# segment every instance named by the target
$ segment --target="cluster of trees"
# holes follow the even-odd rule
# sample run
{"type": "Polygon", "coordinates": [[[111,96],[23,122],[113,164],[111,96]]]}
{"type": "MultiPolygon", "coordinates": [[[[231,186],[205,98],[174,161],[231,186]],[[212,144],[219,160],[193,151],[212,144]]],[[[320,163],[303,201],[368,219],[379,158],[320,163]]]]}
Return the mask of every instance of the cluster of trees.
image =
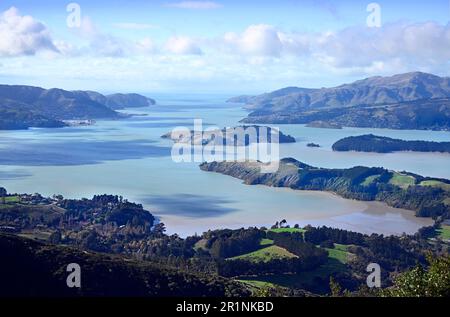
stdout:
{"type": "Polygon", "coordinates": [[[218,261],[218,273],[223,276],[232,277],[232,276],[253,275],[275,274],[296,273],[313,269],[318,267],[326,262],[328,254],[326,250],[318,248],[314,245],[303,241],[302,233],[298,232],[278,232],[269,231],[265,235],[265,231],[259,230],[261,240],[261,236],[273,240],[275,245],[285,249],[297,257],[275,258],[265,261],[255,261],[240,259],[234,259],[218,261]]]}
{"type": "MultiPolygon", "coordinates": [[[[368,263],[378,263],[382,269],[382,287],[392,286],[394,273],[411,269],[418,264],[422,265],[426,265],[426,256],[428,252],[432,253],[436,256],[449,253],[445,246],[443,247],[437,244],[432,244],[416,236],[409,236],[395,237],[393,236],[385,237],[373,234],[373,235],[365,237],[365,247],[357,246],[348,249],[356,256],[348,264],[351,271],[356,276],[365,276],[368,263]]],[[[363,279],[359,283],[364,284],[363,279]]]]}
{"type": "Polygon", "coordinates": [[[5,226],[11,226],[15,228],[19,231],[23,229],[33,229],[39,226],[50,227],[57,226],[59,223],[61,218],[61,214],[46,206],[33,206],[13,204],[3,207],[0,213],[0,225],[5,226]]]}
{"type": "Polygon", "coordinates": [[[135,226],[143,226],[152,227],[155,219],[151,213],[143,209],[142,205],[129,202],[121,197],[123,196],[111,195],[97,195],[90,199],[83,199],[79,200],[67,199],[59,201],[57,205],[66,210],[65,216],[65,220],[80,221],[90,220],[100,223],[105,223],[112,222],[119,226],[125,225],[131,223],[135,226]]]}
{"type": "Polygon", "coordinates": [[[251,229],[228,230],[221,230],[209,232],[207,244],[210,254],[215,258],[227,258],[254,251],[259,248],[261,239],[265,236],[264,232],[256,228],[249,228],[251,229]]]}
{"type": "Polygon", "coordinates": [[[438,226],[438,224],[436,224],[432,226],[428,226],[420,228],[417,233],[418,237],[423,238],[421,239],[426,239],[434,237],[436,234],[436,230],[438,226]]]}
{"type": "Polygon", "coordinates": [[[221,278],[215,275],[195,273],[184,270],[183,267],[176,267],[161,263],[144,262],[127,259],[92,253],[87,253],[80,250],[63,246],[57,247],[18,237],[0,234],[0,253],[8,260],[2,262],[2,283],[0,283],[0,297],[30,296],[44,297],[99,296],[133,296],[137,297],[166,296],[199,297],[210,296],[214,297],[233,296],[249,296],[250,292],[239,283],[221,278]],[[70,262],[75,260],[82,267],[82,288],[68,288],[65,282],[68,274],[65,269],[70,262]]]}
{"type": "Polygon", "coordinates": [[[131,203],[119,196],[115,195],[97,195],[90,199],[73,200],[67,199],[63,199],[57,202],[58,206],[66,210],[61,215],[59,227],[69,230],[79,231],[85,228],[87,224],[91,224],[98,228],[104,235],[111,236],[116,235],[123,239],[130,236],[143,237],[154,232],[157,225],[155,227],[155,217],[140,204],[131,203]]]}
{"type": "Polygon", "coordinates": [[[287,250],[291,253],[297,256],[305,262],[305,263],[311,260],[311,265],[307,265],[312,267],[318,264],[313,262],[321,262],[321,261],[325,255],[325,259],[327,255],[325,251],[318,248],[312,243],[304,242],[302,233],[298,232],[278,232],[280,233],[271,234],[267,235],[273,238],[274,244],[287,250]]]}
{"type": "MultiPolygon", "coordinates": [[[[288,238],[299,242],[304,242],[303,233],[294,231],[295,232],[288,232],[290,231],[282,232],[278,232],[273,230],[270,230],[266,232],[266,238],[274,241],[278,241],[283,239],[283,237],[286,237],[291,236],[288,238]]],[[[272,226],[272,229],[274,229],[279,228],[276,226],[272,226]]]]}
{"type": "Polygon", "coordinates": [[[396,277],[392,287],[385,289],[380,292],[380,296],[399,297],[450,297],[450,256],[444,256],[435,258],[431,256],[426,257],[429,265],[427,269],[421,265],[417,265],[414,269],[405,272],[396,277]]]}
{"type": "Polygon", "coordinates": [[[88,225],[102,226],[102,231],[109,230],[116,231],[124,227],[133,228],[133,230],[128,230],[128,235],[134,231],[134,234],[144,234],[151,233],[155,223],[155,218],[151,213],[143,209],[142,205],[136,204],[121,200],[118,196],[112,196],[105,195],[93,197],[95,199],[69,200],[59,200],[56,205],[51,204],[47,205],[40,204],[36,205],[30,204],[24,205],[20,203],[9,204],[5,206],[0,214],[0,225],[6,226],[10,225],[20,229],[34,229],[37,227],[57,228],[72,231],[79,231],[88,225]]]}
{"type": "Polygon", "coordinates": [[[416,216],[425,217],[431,217],[435,219],[439,217],[447,218],[450,214],[450,205],[446,205],[444,202],[450,195],[449,193],[438,187],[424,186],[410,186],[406,189],[402,189],[396,188],[390,192],[380,192],[377,196],[377,200],[385,201],[389,205],[398,208],[402,208],[416,211],[416,216]]]}
{"type": "Polygon", "coordinates": [[[366,268],[368,263],[378,263],[382,268],[382,273],[383,287],[390,286],[394,282],[392,273],[396,272],[400,272],[411,269],[417,265],[425,266],[427,263],[426,259],[429,252],[436,256],[448,254],[448,247],[435,243],[431,243],[426,239],[429,237],[430,231],[435,229],[435,226],[425,228],[417,234],[413,236],[404,235],[399,237],[393,236],[386,237],[378,234],[367,235],[340,229],[331,228],[324,226],[318,228],[307,226],[303,235],[304,241],[323,247],[330,247],[335,243],[350,245],[347,250],[354,255],[347,265],[347,270],[335,275],[340,284],[353,289],[360,285],[365,283],[364,279],[359,279],[358,276],[367,276],[366,268]]]}
{"type": "Polygon", "coordinates": [[[219,261],[218,266],[218,275],[226,277],[249,276],[272,274],[298,273],[312,269],[323,263],[322,260],[315,259],[312,261],[303,261],[313,259],[311,258],[302,259],[298,258],[276,258],[266,262],[262,261],[258,262],[240,259],[219,261]]]}
{"type": "MultiPolygon", "coordinates": [[[[254,228],[231,230],[227,229],[211,231],[183,239],[176,235],[165,235],[165,227],[163,223],[154,224],[154,217],[139,205],[128,202],[119,196],[101,195],[92,199],[72,200],[58,199],[57,205],[32,205],[10,204],[3,206],[0,215],[0,226],[14,224],[22,229],[51,232],[48,242],[55,244],[74,245],[81,249],[129,256],[166,267],[176,267],[187,271],[228,277],[273,274],[293,274],[317,268],[329,260],[325,248],[332,248],[335,243],[348,245],[348,251],[353,255],[347,264],[340,264],[340,273],[333,275],[339,283],[351,289],[364,282],[361,277],[367,276],[366,268],[368,263],[379,263],[382,267],[383,281],[390,285],[393,272],[401,272],[412,268],[418,263],[426,266],[425,251],[435,254],[449,254],[444,244],[430,242],[426,240],[430,235],[433,227],[423,229],[415,236],[387,237],[374,234],[370,236],[344,230],[325,227],[315,228],[307,225],[303,231],[283,232],[254,228]],[[229,259],[260,249],[262,238],[272,239],[274,244],[292,253],[295,257],[275,257],[262,261],[258,259],[229,259]]],[[[354,178],[367,176],[365,169],[355,169],[349,172],[354,178]]],[[[317,290],[328,286],[328,279],[318,279],[314,281],[317,290]]],[[[282,220],[276,227],[286,226],[286,221],[282,220]]]]}
{"type": "Polygon", "coordinates": [[[98,195],[91,199],[71,200],[60,197],[55,205],[31,204],[24,205],[20,203],[9,204],[3,208],[0,214],[0,226],[11,226],[18,230],[30,230],[51,232],[49,241],[56,244],[60,243],[79,246],[84,249],[100,252],[133,254],[148,250],[150,254],[160,253],[165,255],[194,254],[190,247],[184,247],[185,242],[174,238],[169,242],[164,242],[164,246],[159,248],[156,238],[165,239],[164,230],[164,225],[160,223],[155,225],[155,218],[151,213],[143,209],[143,205],[131,203],[119,196],[107,195],[98,195]]]}
{"type": "Polygon", "coordinates": [[[7,190],[5,188],[1,187],[0,188],[0,202],[1,204],[5,204],[6,202],[7,190]]]}
{"type": "Polygon", "coordinates": [[[434,257],[430,255],[427,256],[427,266],[419,264],[413,268],[396,275],[391,285],[380,289],[370,289],[365,286],[360,286],[355,292],[348,289],[343,289],[340,284],[333,278],[330,279],[330,285],[332,296],[341,297],[431,297],[450,297],[450,256],[445,255],[434,257]]]}
{"type": "Polygon", "coordinates": [[[420,186],[417,184],[423,180],[432,180],[413,174],[407,174],[415,178],[416,183],[406,188],[403,188],[389,183],[395,173],[381,168],[355,167],[348,169],[312,169],[299,171],[299,180],[293,188],[304,190],[318,190],[334,192],[345,198],[367,201],[375,200],[384,202],[393,207],[414,210],[417,216],[435,218],[441,216],[446,217],[450,215],[450,206],[443,202],[450,197],[450,193],[438,187],[426,186],[420,186]],[[376,176],[371,184],[363,184],[364,180],[371,176],[376,176]]]}
{"type": "Polygon", "coordinates": [[[141,253],[144,254],[146,259],[149,259],[155,257],[177,257],[185,259],[191,258],[195,255],[195,251],[193,247],[196,241],[199,241],[195,237],[191,237],[184,239],[181,238],[176,235],[169,236],[167,235],[163,235],[160,237],[151,239],[147,239],[145,246],[142,248],[141,253]]]}
{"type": "Polygon", "coordinates": [[[350,244],[364,246],[365,244],[365,235],[360,233],[345,230],[341,229],[331,228],[325,226],[321,227],[313,227],[309,226],[305,228],[306,230],[304,233],[304,240],[317,245],[327,241],[334,243],[345,244],[350,244]]]}
{"type": "Polygon", "coordinates": [[[366,240],[367,248],[364,249],[367,257],[368,255],[372,260],[378,259],[378,263],[383,266],[387,270],[394,270],[406,268],[414,265],[417,263],[425,263],[425,255],[413,245],[412,240],[403,239],[400,237],[392,236],[384,237],[380,235],[370,235],[366,240]]]}

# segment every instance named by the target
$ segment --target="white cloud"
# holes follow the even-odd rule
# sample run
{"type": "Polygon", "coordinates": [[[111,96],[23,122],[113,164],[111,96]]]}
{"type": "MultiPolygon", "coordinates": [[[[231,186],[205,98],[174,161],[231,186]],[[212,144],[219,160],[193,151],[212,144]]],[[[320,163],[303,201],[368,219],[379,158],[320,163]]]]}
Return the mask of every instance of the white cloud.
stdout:
{"type": "Polygon", "coordinates": [[[173,36],[166,41],[165,48],[170,53],[181,55],[202,55],[203,53],[201,49],[195,41],[189,37],[183,36],[173,36]]]}
{"type": "Polygon", "coordinates": [[[248,57],[247,61],[254,63],[255,57],[264,57],[255,60],[262,61],[271,62],[269,58],[281,58],[288,59],[294,57],[309,60],[313,63],[319,63],[337,69],[347,69],[373,73],[394,71],[399,69],[410,70],[419,69],[432,71],[446,65],[450,62],[450,25],[441,25],[435,22],[424,22],[411,24],[401,23],[389,24],[379,28],[369,28],[361,26],[350,27],[339,31],[315,33],[285,32],[273,26],[264,24],[251,25],[241,33],[228,32],[215,43],[217,49],[221,49],[227,54],[233,54],[248,57]]]}
{"type": "MultiPolygon", "coordinates": [[[[164,45],[157,44],[152,38],[147,37],[137,40],[130,40],[126,38],[116,36],[102,32],[93,22],[89,17],[84,17],[80,29],[76,32],[87,41],[87,46],[83,48],[79,48],[78,51],[82,51],[93,56],[116,57],[129,57],[141,55],[169,54],[182,55],[202,55],[203,53],[197,42],[192,38],[185,36],[174,36],[167,39],[164,45]]],[[[132,28],[145,29],[144,25],[138,24],[134,25],[130,24],[126,24],[121,27],[132,28]]]]}
{"type": "Polygon", "coordinates": [[[226,43],[236,46],[236,49],[243,53],[254,55],[273,55],[278,56],[282,49],[282,44],[277,32],[274,27],[267,25],[251,25],[240,36],[233,33],[226,34],[224,38],[226,43]]]}
{"type": "Polygon", "coordinates": [[[167,4],[166,6],[169,7],[184,9],[204,10],[213,9],[217,9],[223,7],[223,5],[216,2],[210,1],[182,1],[180,2],[167,4]]]}
{"type": "Polygon", "coordinates": [[[154,45],[148,37],[137,42],[131,41],[127,39],[102,32],[94,23],[90,17],[85,16],[82,21],[80,29],[75,29],[75,31],[79,36],[87,41],[87,46],[78,48],[78,51],[81,51],[85,54],[89,54],[94,56],[117,57],[123,57],[129,55],[148,53],[154,53],[154,45]]]}
{"type": "Polygon", "coordinates": [[[30,16],[21,16],[19,12],[15,7],[11,7],[0,15],[0,56],[7,56],[34,55],[38,52],[48,50],[53,51],[57,51],[57,49],[53,43],[50,33],[46,26],[32,17],[30,16]]]}
{"type": "Polygon", "coordinates": [[[81,23],[80,28],[76,28],[72,29],[74,30],[80,35],[87,38],[91,38],[94,37],[100,33],[96,26],[92,20],[89,16],[83,16],[81,23]]]}
{"type": "Polygon", "coordinates": [[[226,33],[223,38],[223,43],[228,51],[252,56],[270,56],[277,57],[284,53],[297,55],[304,54],[309,50],[309,44],[308,39],[300,34],[290,34],[284,33],[278,30],[273,26],[264,24],[259,24],[257,25],[250,25],[242,34],[230,33],[226,33]]]}
{"type": "Polygon", "coordinates": [[[419,66],[423,66],[437,64],[444,64],[450,61],[450,25],[441,25],[435,22],[426,22],[424,23],[407,24],[399,23],[386,25],[380,28],[351,27],[339,32],[324,34],[318,36],[315,50],[318,57],[328,61],[333,65],[337,67],[365,67],[373,65],[377,63],[391,63],[396,60],[401,59],[405,63],[419,66]]]}
{"type": "Polygon", "coordinates": [[[54,43],[58,51],[58,55],[61,54],[65,56],[74,55],[76,55],[75,54],[77,50],[73,45],[67,42],[60,40],[56,40],[54,43]]]}
{"type": "MultiPolygon", "coordinates": [[[[79,83],[83,85],[91,79],[91,84],[108,86],[119,85],[133,85],[138,81],[144,83],[148,81],[156,86],[173,87],[189,86],[189,88],[202,87],[212,82],[219,82],[221,87],[233,88],[252,87],[258,90],[265,86],[274,88],[291,85],[309,86],[320,85],[333,85],[371,75],[385,75],[416,70],[426,71],[444,75],[450,71],[450,25],[442,25],[435,22],[391,24],[371,29],[361,26],[326,32],[290,32],[269,24],[255,24],[243,29],[208,38],[191,37],[187,34],[163,38],[138,37],[134,33],[132,38],[115,35],[114,30],[107,34],[95,26],[91,19],[85,16],[80,29],[71,29],[73,42],[62,39],[53,40],[48,29],[41,23],[28,16],[20,16],[16,9],[11,9],[0,15],[0,56],[13,56],[0,69],[0,77],[25,78],[31,72],[56,82],[65,80],[79,83]],[[50,61],[43,53],[48,51],[56,52],[50,61]],[[38,58],[20,55],[34,55],[39,51],[38,58]],[[21,67],[19,61],[27,64],[21,67]]],[[[133,30],[151,29],[151,25],[135,23],[117,23],[116,27],[133,30]]]]}
{"type": "Polygon", "coordinates": [[[135,43],[136,51],[139,54],[145,54],[143,55],[150,54],[154,54],[159,52],[159,49],[155,42],[150,38],[147,37],[135,43]]]}
{"type": "Polygon", "coordinates": [[[125,56],[127,51],[130,47],[127,41],[121,39],[110,35],[101,34],[96,36],[94,40],[90,44],[90,49],[96,54],[103,56],[116,57],[120,57],[125,56]]]}

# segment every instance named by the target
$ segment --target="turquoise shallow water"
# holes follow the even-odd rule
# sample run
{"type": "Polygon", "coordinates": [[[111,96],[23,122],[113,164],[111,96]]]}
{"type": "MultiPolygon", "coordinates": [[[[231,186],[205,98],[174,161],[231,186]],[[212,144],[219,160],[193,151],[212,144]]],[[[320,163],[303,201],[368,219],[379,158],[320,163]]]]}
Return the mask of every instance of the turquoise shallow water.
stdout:
{"type": "MultiPolygon", "coordinates": [[[[264,225],[268,226],[284,218],[290,223],[319,225],[324,224],[369,233],[373,232],[396,234],[415,232],[420,226],[430,224],[429,220],[416,218],[409,212],[386,207],[382,204],[349,201],[327,193],[303,192],[260,186],[248,186],[231,177],[200,171],[197,163],[174,163],[170,156],[171,142],[159,137],[177,126],[192,126],[194,117],[202,119],[205,126],[215,125],[219,127],[234,126],[247,114],[239,105],[225,104],[226,96],[156,96],[159,105],[144,109],[129,109],[125,112],[148,115],[117,121],[98,121],[95,126],[58,129],[34,129],[26,131],[0,131],[0,185],[5,187],[11,192],[38,192],[48,195],[60,193],[67,197],[82,198],[101,193],[119,194],[141,203],[165,222],[169,232],[187,235],[213,228],[264,225]]],[[[380,166],[397,170],[405,170],[429,176],[450,178],[450,154],[413,153],[374,154],[364,153],[336,153],[331,151],[331,145],[341,137],[370,133],[405,139],[416,139],[440,141],[450,141],[450,132],[381,130],[373,129],[350,129],[336,130],[308,128],[300,125],[281,125],[281,131],[296,137],[298,143],[281,145],[281,157],[291,156],[311,165],[326,167],[348,167],[357,165],[380,166]],[[308,142],[320,143],[321,148],[306,148],[308,142]]]]}

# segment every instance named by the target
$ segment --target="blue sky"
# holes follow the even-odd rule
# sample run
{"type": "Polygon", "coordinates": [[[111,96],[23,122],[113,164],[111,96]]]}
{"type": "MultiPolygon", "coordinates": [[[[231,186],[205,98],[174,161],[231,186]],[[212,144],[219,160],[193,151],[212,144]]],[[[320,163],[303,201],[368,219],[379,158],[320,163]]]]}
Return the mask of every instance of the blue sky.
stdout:
{"type": "Polygon", "coordinates": [[[70,1],[16,1],[0,1],[0,82],[8,84],[24,84],[71,89],[88,89],[106,92],[118,91],[155,92],[178,92],[259,93],[288,86],[318,87],[335,85],[374,75],[385,75],[416,70],[432,72],[441,75],[448,75],[450,55],[450,0],[421,1],[376,1],[380,9],[381,27],[368,27],[366,20],[370,13],[365,10],[371,1],[349,0],[310,0],[184,1],[180,0],[152,1],[131,0],[127,1],[75,1],[81,8],[81,26],[73,28],[68,27],[66,6],[70,1]]]}

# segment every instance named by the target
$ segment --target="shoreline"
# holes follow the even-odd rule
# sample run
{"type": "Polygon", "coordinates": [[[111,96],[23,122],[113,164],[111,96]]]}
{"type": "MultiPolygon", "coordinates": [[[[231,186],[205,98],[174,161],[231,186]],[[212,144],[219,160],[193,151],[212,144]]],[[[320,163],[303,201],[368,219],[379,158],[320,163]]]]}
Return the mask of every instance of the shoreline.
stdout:
{"type": "Polygon", "coordinates": [[[349,211],[335,215],[330,215],[322,217],[313,217],[316,219],[321,219],[332,218],[342,216],[346,216],[354,214],[366,214],[374,216],[379,216],[387,214],[397,214],[409,220],[413,220],[414,222],[423,224],[423,226],[426,226],[434,224],[433,218],[427,217],[418,217],[415,215],[415,211],[401,208],[396,208],[390,206],[384,202],[380,201],[367,201],[345,198],[341,196],[334,192],[326,191],[302,190],[298,190],[290,188],[284,187],[273,187],[260,184],[258,186],[268,187],[277,189],[286,190],[292,191],[297,193],[301,192],[320,196],[323,195],[330,195],[341,200],[347,201],[353,203],[363,204],[365,208],[361,211],[349,211]]]}
{"type": "MultiPolygon", "coordinates": [[[[283,213],[272,213],[248,209],[242,209],[227,215],[210,218],[198,218],[172,214],[162,214],[155,210],[153,214],[166,224],[168,233],[172,234],[176,233],[182,237],[217,229],[238,229],[244,227],[270,227],[277,221],[286,219],[289,225],[299,224],[301,226],[311,225],[316,226],[325,226],[368,234],[375,233],[379,234],[400,236],[404,233],[413,234],[420,228],[434,223],[431,218],[422,218],[414,216],[414,211],[390,207],[386,203],[375,201],[362,201],[347,199],[331,192],[311,191],[300,191],[289,188],[273,187],[262,185],[254,185],[264,188],[269,191],[293,192],[307,198],[314,196],[331,197],[347,204],[347,208],[323,212],[316,210],[301,210],[297,212],[287,211],[283,213]]],[[[321,197],[313,198],[320,201],[321,197]]],[[[281,212],[284,207],[280,207],[281,212]]]]}

